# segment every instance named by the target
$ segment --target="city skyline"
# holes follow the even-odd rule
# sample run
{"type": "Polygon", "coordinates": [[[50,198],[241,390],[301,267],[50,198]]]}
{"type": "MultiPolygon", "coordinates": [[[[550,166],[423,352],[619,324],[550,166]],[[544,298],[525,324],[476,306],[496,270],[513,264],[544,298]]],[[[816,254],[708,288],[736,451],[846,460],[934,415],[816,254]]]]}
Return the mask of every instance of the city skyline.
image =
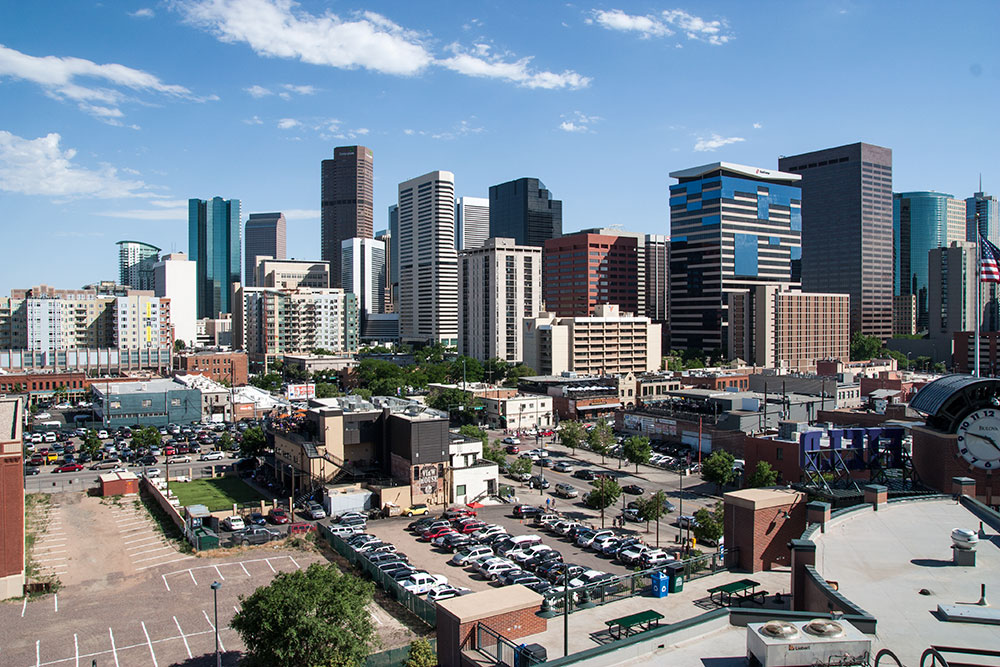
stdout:
{"type": "Polygon", "coordinates": [[[187,198],[241,197],[246,211],[286,211],[290,258],[319,259],[319,163],[338,146],[362,143],[378,154],[373,228],[387,228],[387,206],[395,201],[397,184],[418,173],[444,169],[456,173],[456,195],[485,197],[490,186],[523,177],[540,178],[564,204],[564,233],[615,223],[640,233],[668,234],[667,172],[719,160],[776,168],[779,157],[860,141],[893,148],[896,191],[938,190],[964,199],[975,193],[980,172],[985,193],[1000,192],[1000,176],[989,159],[999,140],[988,133],[997,72],[986,31],[1000,10],[988,2],[971,9],[981,19],[969,26],[966,12],[908,11],[904,32],[891,9],[839,3],[763,13],[731,3],[652,9],[646,6],[553,6],[533,9],[531,23],[508,9],[455,6],[425,8],[372,4],[364,15],[345,5],[332,20],[319,3],[205,3],[192,0],[171,5],[82,7],[70,2],[57,9],[66,20],[53,24],[45,7],[25,7],[0,28],[0,77],[8,100],[0,127],[0,201],[18,225],[11,229],[11,245],[30,247],[43,224],[55,241],[44,264],[29,252],[10,258],[0,273],[4,285],[50,283],[70,287],[114,277],[117,239],[135,238],[169,251],[187,251],[184,224],[187,198]],[[730,65],[748,60],[763,71],[778,67],[796,86],[770,88],[768,108],[739,113],[723,101],[743,89],[730,65]],[[885,97],[883,74],[854,52],[875,41],[892,53],[894,82],[904,88],[930,74],[945,82],[942,94],[914,106],[907,97],[885,97]],[[628,145],[628,160],[617,161],[615,177],[628,185],[627,197],[605,197],[606,172],[593,166],[628,145]],[[242,30],[233,15],[239,6],[271,33],[271,45],[242,30]],[[304,50],[301,37],[318,35],[324,19],[341,28],[328,34],[321,53],[304,50]],[[376,49],[348,48],[362,29],[378,37],[376,49]],[[197,150],[227,156],[227,168],[191,158],[197,150]],[[279,26],[261,18],[266,7],[292,18],[279,26]],[[398,115],[389,100],[412,98],[421,103],[398,115]],[[933,137],[918,130],[929,116],[943,121],[933,137]],[[707,93],[675,103],[682,90],[694,86],[707,93]],[[859,104],[878,98],[877,113],[857,114],[859,104]],[[969,106],[965,92],[975,87],[979,104],[969,106]],[[173,45],[183,40],[188,47],[179,55],[173,45]],[[922,48],[932,38],[939,48],[922,48]]]}

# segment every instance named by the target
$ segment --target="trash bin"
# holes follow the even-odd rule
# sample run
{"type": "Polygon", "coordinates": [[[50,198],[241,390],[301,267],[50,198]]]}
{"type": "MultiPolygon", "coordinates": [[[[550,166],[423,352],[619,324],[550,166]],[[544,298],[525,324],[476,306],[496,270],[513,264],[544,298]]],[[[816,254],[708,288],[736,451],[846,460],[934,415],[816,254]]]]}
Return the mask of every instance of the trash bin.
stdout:
{"type": "Polygon", "coordinates": [[[667,573],[663,572],[654,572],[651,576],[651,580],[652,584],[651,589],[652,596],[658,598],[666,597],[668,595],[669,585],[669,577],[667,573]]]}
{"type": "Polygon", "coordinates": [[[669,577],[669,593],[677,593],[683,591],[683,582],[685,565],[681,562],[667,563],[666,570],[669,577]]]}
{"type": "Polygon", "coordinates": [[[545,647],[539,644],[535,643],[533,644],[522,644],[516,649],[515,656],[515,667],[529,667],[547,661],[547,651],[545,647]]]}

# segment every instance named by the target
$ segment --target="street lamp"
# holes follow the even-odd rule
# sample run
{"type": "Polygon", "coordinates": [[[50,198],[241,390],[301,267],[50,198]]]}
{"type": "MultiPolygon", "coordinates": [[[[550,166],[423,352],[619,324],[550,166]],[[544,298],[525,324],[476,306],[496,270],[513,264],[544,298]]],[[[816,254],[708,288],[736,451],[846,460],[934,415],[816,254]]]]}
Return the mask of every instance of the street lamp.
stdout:
{"type": "Polygon", "coordinates": [[[217,592],[221,587],[221,582],[216,581],[211,584],[211,589],[213,590],[214,612],[215,624],[214,622],[215,640],[215,645],[216,663],[217,667],[221,667],[221,655],[219,649],[218,611],[217,596],[217,592]]]}

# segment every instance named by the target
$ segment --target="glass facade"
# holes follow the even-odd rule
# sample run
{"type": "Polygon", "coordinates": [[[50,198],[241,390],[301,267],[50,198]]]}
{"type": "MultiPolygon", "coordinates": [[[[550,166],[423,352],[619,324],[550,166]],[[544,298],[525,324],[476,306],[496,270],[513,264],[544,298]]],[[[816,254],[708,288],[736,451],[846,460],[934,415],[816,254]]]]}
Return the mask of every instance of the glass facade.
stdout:
{"type": "Polygon", "coordinates": [[[517,245],[544,246],[546,240],[562,236],[562,201],[551,199],[551,194],[540,180],[535,178],[523,178],[489,187],[489,237],[494,238],[501,237],[514,239],[517,245]]]}
{"type": "Polygon", "coordinates": [[[216,318],[221,313],[232,313],[232,284],[241,282],[241,242],[240,199],[225,200],[217,196],[211,200],[189,199],[189,255],[196,263],[197,318],[216,318]]]}

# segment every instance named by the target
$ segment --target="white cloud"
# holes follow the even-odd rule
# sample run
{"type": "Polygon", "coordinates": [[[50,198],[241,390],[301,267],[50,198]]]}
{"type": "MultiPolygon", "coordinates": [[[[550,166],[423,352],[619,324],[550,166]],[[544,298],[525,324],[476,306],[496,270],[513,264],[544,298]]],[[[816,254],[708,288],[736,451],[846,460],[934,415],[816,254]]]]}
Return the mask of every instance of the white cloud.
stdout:
{"type": "Polygon", "coordinates": [[[483,133],[485,128],[475,125],[469,120],[462,120],[449,131],[430,133],[421,132],[420,134],[430,134],[431,138],[439,140],[452,140],[459,137],[483,133]]]}
{"type": "Polygon", "coordinates": [[[575,111],[571,114],[561,116],[565,119],[560,124],[558,128],[566,132],[575,133],[581,133],[594,132],[590,126],[603,119],[601,117],[586,115],[579,111],[575,111]]]}
{"type": "Polygon", "coordinates": [[[733,37],[728,31],[728,25],[725,20],[706,20],[679,9],[665,10],[659,14],[631,15],[617,9],[609,10],[592,10],[590,18],[585,19],[586,23],[597,24],[607,29],[623,32],[637,32],[642,39],[654,37],[671,37],[679,30],[689,39],[708,43],[714,45],[726,44],[733,37]]]}
{"type": "MultiPolygon", "coordinates": [[[[382,15],[369,11],[359,12],[346,19],[331,12],[315,15],[303,10],[295,0],[177,0],[174,5],[190,24],[209,30],[221,41],[229,43],[246,43],[261,56],[300,60],[306,63],[346,69],[363,68],[387,74],[410,76],[419,74],[431,66],[438,66],[469,76],[497,79],[530,88],[553,89],[586,87],[591,80],[571,70],[560,72],[530,69],[531,57],[514,58],[490,55],[488,45],[478,43],[469,50],[453,45],[449,49],[451,55],[437,59],[427,44],[432,40],[429,35],[404,28],[382,15]]],[[[468,25],[480,25],[475,20],[468,25]]]]}
{"type": "Polygon", "coordinates": [[[158,221],[186,221],[188,218],[188,209],[186,201],[184,206],[180,207],[160,209],[135,209],[112,211],[102,211],[97,214],[108,217],[137,220],[158,221]]]}
{"type": "Polygon", "coordinates": [[[753,129],[760,129],[763,127],[762,123],[756,122],[752,124],[753,129]]]}
{"type": "Polygon", "coordinates": [[[135,197],[153,197],[148,185],[138,180],[126,180],[119,177],[117,169],[105,163],[97,169],[88,169],[72,163],[77,154],[74,149],[60,149],[61,136],[56,132],[36,139],[26,139],[0,129],[0,190],[13,193],[71,198],[88,197],[109,199],[135,197]]]}
{"type": "Polygon", "coordinates": [[[260,125],[264,122],[255,114],[251,119],[245,119],[243,122],[250,125],[260,125]]]}
{"type": "Polygon", "coordinates": [[[416,132],[412,129],[408,128],[403,130],[404,134],[408,136],[413,136],[416,132]]]}
{"type": "Polygon", "coordinates": [[[157,93],[170,97],[201,101],[218,98],[198,98],[183,86],[165,83],[153,74],[116,63],[100,64],[82,58],[49,56],[39,57],[28,55],[0,44],[0,78],[7,77],[31,82],[40,86],[49,96],[59,100],[67,100],[77,103],[80,109],[110,124],[122,125],[117,119],[123,115],[118,107],[130,98],[120,89],[127,89],[134,92],[157,93]],[[97,79],[97,85],[86,85],[80,80],[97,79]]]}
{"type": "Polygon", "coordinates": [[[709,138],[699,137],[694,147],[695,152],[710,152],[727,145],[746,141],[743,137],[724,137],[713,132],[709,138]]]}
{"type": "Polygon", "coordinates": [[[279,120],[277,125],[279,129],[291,129],[296,127],[300,125],[299,121],[291,118],[284,118],[279,120]]]}
{"type": "Polygon", "coordinates": [[[255,85],[249,87],[244,89],[248,94],[257,99],[268,96],[273,94],[273,92],[267,88],[255,84],[255,85]]]}
{"type": "Polygon", "coordinates": [[[150,8],[143,8],[129,13],[129,16],[136,18],[152,18],[155,16],[155,12],[150,8]]]}
{"type": "Polygon", "coordinates": [[[313,95],[316,91],[316,87],[309,85],[303,85],[283,84],[282,87],[287,91],[301,95],[313,95]]]}

